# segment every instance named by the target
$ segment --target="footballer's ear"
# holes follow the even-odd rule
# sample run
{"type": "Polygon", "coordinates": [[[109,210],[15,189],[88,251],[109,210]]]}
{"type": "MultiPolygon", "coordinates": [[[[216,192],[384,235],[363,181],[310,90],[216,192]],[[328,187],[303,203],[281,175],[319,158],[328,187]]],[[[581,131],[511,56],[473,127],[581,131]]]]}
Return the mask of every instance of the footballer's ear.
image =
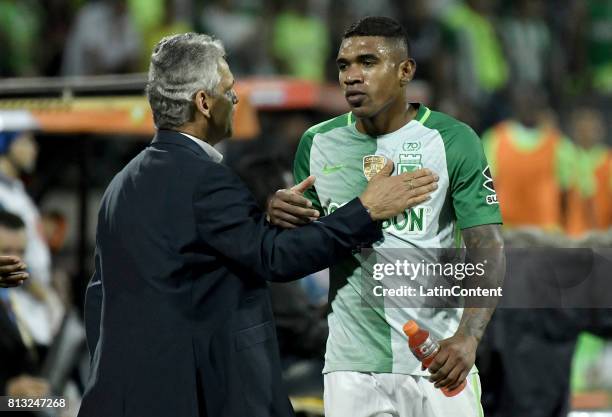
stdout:
{"type": "Polygon", "coordinates": [[[203,90],[199,90],[194,97],[194,103],[198,112],[202,113],[206,118],[210,118],[211,102],[211,97],[206,94],[203,90]]]}
{"type": "Polygon", "coordinates": [[[404,87],[406,85],[413,79],[416,69],[416,64],[415,60],[411,58],[407,58],[401,62],[398,69],[399,73],[400,86],[404,87]]]}

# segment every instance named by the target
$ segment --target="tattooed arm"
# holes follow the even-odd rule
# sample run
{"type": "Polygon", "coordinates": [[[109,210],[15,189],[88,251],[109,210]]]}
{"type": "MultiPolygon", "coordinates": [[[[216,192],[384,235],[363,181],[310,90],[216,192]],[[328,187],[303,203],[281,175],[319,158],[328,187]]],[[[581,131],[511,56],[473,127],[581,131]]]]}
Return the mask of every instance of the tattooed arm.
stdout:
{"type": "MultiPolygon", "coordinates": [[[[484,225],[463,230],[463,237],[466,244],[468,256],[472,263],[486,263],[485,276],[478,280],[465,280],[465,287],[478,285],[482,287],[495,288],[502,286],[505,272],[505,258],[503,250],[503,241],[499,225],[484,225]]],[[[488,297],[484,299],[473,299],[470,306],[465,308],[458,331],[467,336],[473,336],[480,341],[498,300],[494,297],[488,297]],[[473,308],[475,304],[479,308],[473,308]]]]}
{"type": "MultiPolygon", "coordinates": [[[[475,362],[476,350],[497,303],[497,298],[493,297],[468,300],[468,307],[464,308],[462,317],[457,331],[453,337],[440,341],[441,349],[428,369],[432,372],[430,379],[438,388],[443,387],[451,390],[457,387],[464,381],[475,362]],[[476,304],[480,307],[471,307],[476,304]]],[[[489,288],[502,287],[505,270],[505,258],[503,250],[503,241],[499,225],[483,225],[462,230],[463,237],[466,244],[468,257],[473,264],[482,263],[486,265],[484,277],[477,279],[464,279],[464,287],[478,286],[489,288]]]]}

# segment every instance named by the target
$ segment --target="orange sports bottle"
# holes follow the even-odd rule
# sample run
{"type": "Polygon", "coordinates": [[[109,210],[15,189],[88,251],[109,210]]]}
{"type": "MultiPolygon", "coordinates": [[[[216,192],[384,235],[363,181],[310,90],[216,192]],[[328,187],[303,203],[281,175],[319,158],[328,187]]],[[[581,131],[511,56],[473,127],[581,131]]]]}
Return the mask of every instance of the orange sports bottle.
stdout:
{"type": "MultiPolygon", "coordinates": [[[[427,369],[441,348],[438,341],[431,337],[429,332],[425,329],[421,329],[415,321],[409,320],[403,327],[403,331],[408,337],[408,344],[410,349],[414,355],[423,365],[427,369]]],[[[440,389],[447,397],[452,397],[460,393],[466,387],[466,379],[456,388],[452,390],[445,388],[440,389]]]]}

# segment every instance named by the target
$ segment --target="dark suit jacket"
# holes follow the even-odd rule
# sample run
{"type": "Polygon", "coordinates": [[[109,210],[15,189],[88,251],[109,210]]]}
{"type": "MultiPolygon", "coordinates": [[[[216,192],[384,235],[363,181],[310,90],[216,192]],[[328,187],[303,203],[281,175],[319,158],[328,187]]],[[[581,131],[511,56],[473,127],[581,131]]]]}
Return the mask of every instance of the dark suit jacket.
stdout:
{"type": "Polygon", "coordinates": [[[222,164],[216,163],[193,141],[176,132],[160,131],[149,146],[135,158],[113,179],[102,200],[98,221],[94,278],[87,294],[86,315],[90,348],[94,348],[91,373],[79,417],[193,417],[197,416],[276,417],[292,416],[293,412],[282,384],[275,331],[266,281],[288,281],[324,268],[352,250],[381,238],[380,225],[372,221],[358,199],[317,222],[297,229],[283,230],[269,226],[250,193],[234,173],[222,164]],[[97,305],[101,305],[101,318],[97,311],[97,305]]]}

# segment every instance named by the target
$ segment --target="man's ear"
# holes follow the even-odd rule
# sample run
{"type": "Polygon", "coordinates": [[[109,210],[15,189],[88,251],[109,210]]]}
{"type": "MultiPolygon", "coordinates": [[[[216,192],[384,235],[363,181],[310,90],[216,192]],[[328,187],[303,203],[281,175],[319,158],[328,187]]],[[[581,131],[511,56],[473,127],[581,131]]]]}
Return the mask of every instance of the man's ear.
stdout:
{"type": "Polygon", "coordinates": [[[400,86],[404,87],[406,85],[413,79],[415,73],[416,67],[416,62],[412,58],[408,58],[400,63],[398,70],[399,72],[400,86]]]}
{"type": "Polygon", "coordinates": [[[206,118],[210,118],[211,99],[203,90],[199,90],[196,94],[194,98],[194,103],[198,112],[202,113],[206,118]]]}

